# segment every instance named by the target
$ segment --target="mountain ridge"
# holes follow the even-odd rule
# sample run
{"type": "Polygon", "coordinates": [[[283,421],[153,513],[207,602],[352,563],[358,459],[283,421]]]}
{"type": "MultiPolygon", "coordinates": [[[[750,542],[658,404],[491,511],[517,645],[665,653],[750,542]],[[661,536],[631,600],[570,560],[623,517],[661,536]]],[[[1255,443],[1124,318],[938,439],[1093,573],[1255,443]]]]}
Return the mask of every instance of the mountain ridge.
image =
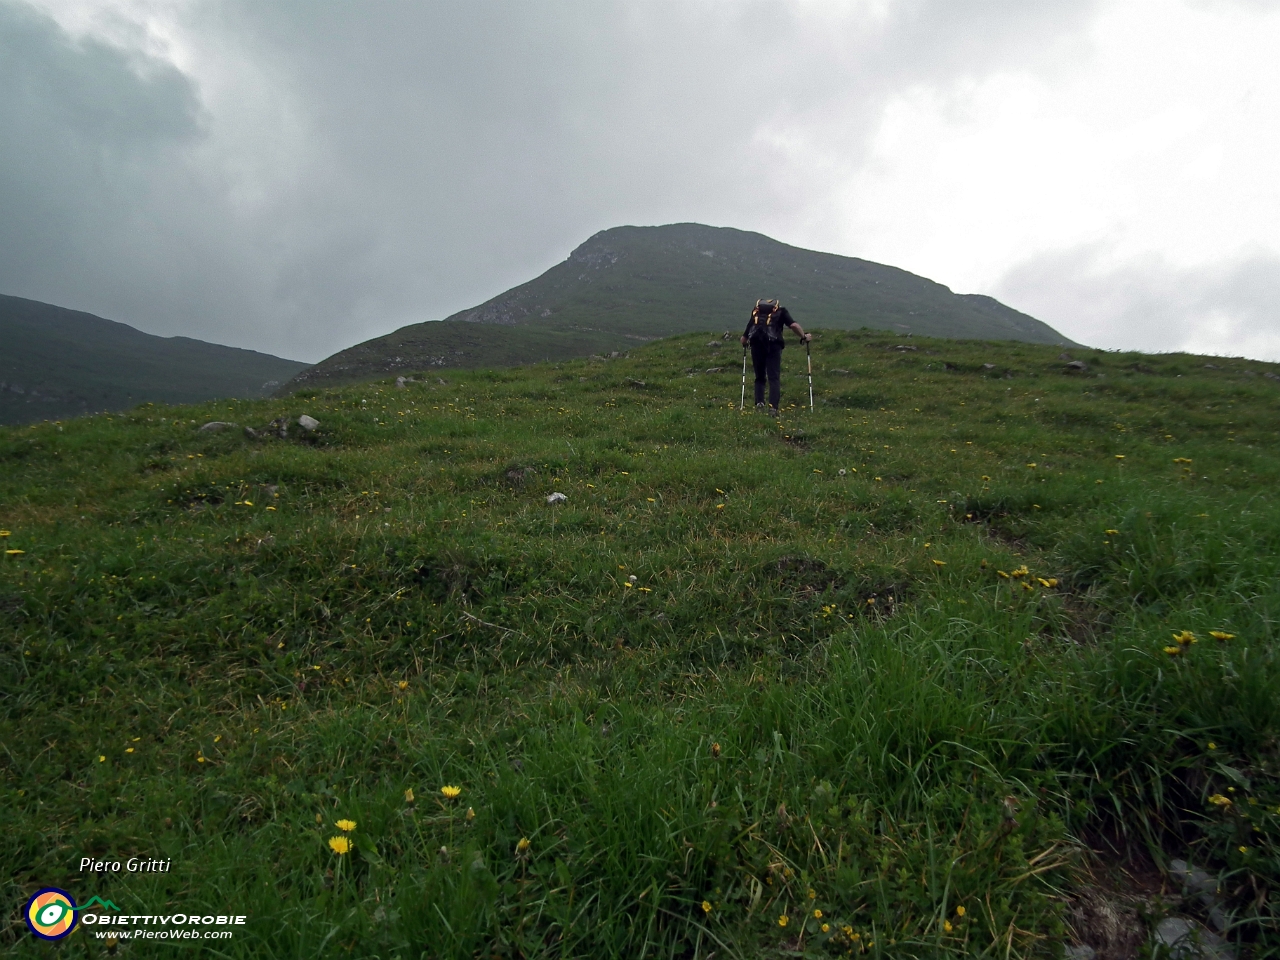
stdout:
{"type": "Polygon", "coordinates": [[[896,267],[792,246],[751,231],[686,223],[647,227],[623,226],[597,232],[570,252],[567,258],[534,278],[443,320],[413,324],[341,351],[295,377],[281,392],[430,368],[500,366],[625,350],[636,342],[696,331],[736,331],[742,327],[751,305],[759,297],[779,297],[806,328],[856,329],[861,327],[959,339],[1006,339],[1077,346],[1055,329],[984,294],[956,294],[944,285],[896,267]]]}
{"type": "Polygon", "coordinates": [[[14,424],[125,409],[141,403],[192,403],[218,398],[264,397],[309,365],[302,362],[182,336],[162,337],[140,331],[125,323],[31,299],[0,294],[0,341],[6,346],[0,360],[0,424],[14,424]]]}

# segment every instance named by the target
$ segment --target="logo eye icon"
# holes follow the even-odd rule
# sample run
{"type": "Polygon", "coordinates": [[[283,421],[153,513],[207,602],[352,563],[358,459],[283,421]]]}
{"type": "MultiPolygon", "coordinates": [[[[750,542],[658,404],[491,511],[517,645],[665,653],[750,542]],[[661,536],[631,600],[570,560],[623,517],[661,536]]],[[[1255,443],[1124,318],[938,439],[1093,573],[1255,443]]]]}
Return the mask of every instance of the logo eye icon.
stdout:
{"type": "Polygon", "coordinates": [[[70,906],[61,900],[56,900],[41,908],[38,914],[38,924],[47,927],[57,924],[67,913],[71,912],[70,906]]]}
{"type": "Polygon", "coordinates": [[[60,940],[71,933],[77,922],[75,901],[68,893],[57,888],[43,888],[32,895],[27,904],[24,915],[29,928],[36,937],[45,940],[60,940]]]}

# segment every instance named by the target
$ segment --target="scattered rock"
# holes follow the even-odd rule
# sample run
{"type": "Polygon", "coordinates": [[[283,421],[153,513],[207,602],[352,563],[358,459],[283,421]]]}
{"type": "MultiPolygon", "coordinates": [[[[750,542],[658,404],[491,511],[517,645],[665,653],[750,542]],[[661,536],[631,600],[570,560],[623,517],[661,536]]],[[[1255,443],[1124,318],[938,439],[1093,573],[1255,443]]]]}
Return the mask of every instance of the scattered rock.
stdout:
{"type": "Polygon", "coordinates": [[[258,432],[251,427],[246,426],[244,429],[245,436],[249,439],[257,439],[259,435],[258,432]]]}
{"type": "Polygon", "coordinates": [[[634,386],[641,387],[647,386],[644,381],[632,378],[627,378],[629,383],[634,386]]]}
{"type": "Polygon", "coordinates": [[[219,432],[226,429],[231,429],[240,426],[234,422],[212,421],[203,425],[199,428],[199,432],[219,432]]]}
{"type": "Polygon", "coordinates": [[[437,378],[437,384],[442,385],[447,385],[447,381],[441,378],[437,378]]]}
{"type": "Polygon", "coordinates": [[[1157,948],[1164,947],[1170,960],[1234,960],[1234,950],[1221,938],[1191,919],[1182,917],[1168,917],[1157,925],[1154,936],[1154,944],[1157,948]]]}
{"type": "Polygon", "coordinates": [[[288,431],[288,419],[283,417],[279,417],[271,422],[270,427],[274,429],[279,439],[287,439],[288,431]]]}
{"type": "Polygon", "coordinates": [[[1097,956],[1097,951],[1091,946],[1083,944],[1064,946],[1063,951],[1064,960],[1094,960],[1097,956]]]}
{"type": "Polygon", "coordinates": [[[395,385],[397,389],[406,389],[406,378],[402,376],[396,378],[395,385]]]}
{"type": "Polygon", "coordinates": [[[732,335],[730,331],[725,331],[722,335],[722,340],[726,341],[732,339],[732,335]]]}
{"type": "Polygon", "coordinates": [[[1058,360],[1063,361],[1070,361],[1073,359],[1068,353],[1064,352],[1059,354],[1058,360]]]}
{"type": "Polygon", "coordinates": [[[705,369],[705,373],[710,374],[722,372],[724,368],[722,367],[714,367],[705,369]]]}
{"type": "Polygon", "coordinates": [[[1265,371],[1262,376],[1272,380],[1280,380],[1280,376],[1275,373],[1269,371],[1265,371]]]}
{"type": "Polygon", "coordinates": [[[568,498],[565,494],[558,492],[554,492],[547,496],[546,500],[548,504],[554,504],[566,502],[568,498]]]}
{"type": "Polygon", "coordinates": [[[1204,369],[1215,370],[1221,369],[1219,366],[1211,363],[1204,364],[1204,369]]]}
{"type": "Polygon", "coordinates": [[[1206,912],[1212,925],[1220,932],[1225,931],[1229,924],[1229,919],[1220,901],[1219,894],[1219,884],[1217,878],[1200,868],[1191,866],[1185,860],[1173,860],[1170,864],[1170,876],[1181,884],[1187,896],[1195,899],[1206,912]]]}
{"type": "Polygon", "coordinates": [[[588,359],[592,361],[603,361],[605,358],[602,356],[592,354],[594,355],[590,355],[588,359]]]}
{"type": "Polygon", "coordinates": [[[905,345],[899,344],[892,348],[893,349],[899,352],[916,352],[919,348],[913,345],[905,345]]]}
{"type": "Polygon", "coordinates": [[[618,351],[612,351],[609,355],[609,359],[616,359],[620,355],[618,351]]]}
{"type": "Polygon", "coordinates": [[[847,475],[847,472],[845,468],[840,468],[838,471],[838,475],[842,477],[847,475]]]}
{"type": "Polygon", "coordinates": [[[1074,372],[1085,372],[1089,369],[1088,364],[1083,361],[1077,360],[1073,360],[1065,364],[1065,369],[1074,372]]]}
{"type": "Polygon", "coordinates": [[[991,370],[995,369],[996,364],[990,363],[984,363],[981,367],[985,370],[991,370]]]}
{"type": "Polygon", "coordinates": [[[308,433],[315,431],[320,425],[319,421],[303,413],[298,419],[298,424],[302,429],[308,433]]]}
{"type": "Polygon", "coordinates": [[[722,345],[721,341],[715,340],[707,342],[707,346],[713,348],[720,348],[722,345]]]}

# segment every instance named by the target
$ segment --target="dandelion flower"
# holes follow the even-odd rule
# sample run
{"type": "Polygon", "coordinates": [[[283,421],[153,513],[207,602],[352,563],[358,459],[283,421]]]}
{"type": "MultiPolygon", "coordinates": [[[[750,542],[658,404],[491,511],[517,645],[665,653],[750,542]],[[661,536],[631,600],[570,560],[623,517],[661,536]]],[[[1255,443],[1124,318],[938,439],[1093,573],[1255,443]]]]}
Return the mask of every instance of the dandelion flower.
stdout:
{"type": "Polygon", "coordinates": [[[5,551],[6,555],[21,555],[25,554],[25,551],[20,549],[10,549],[5,551]]]}
{"type": "Polygon", "coordinates": [[[526,837],[522,837],[518,842],[516,846],[516,852],[517,856],[522,856],[526,855],[531,845],[531,841],[526,837]]]}
{"type": "Polygon", "coordinates": [[[779,926],[785,928],[789,922],[789,917],[785,914],[781,914],[783,915],[779,915],[777,922],[779,926]]]}
{"type": "Polygon", "coordinates": [[[705,900],[701,903],[701,907],[704,913],[709,914],[712,909],[712,905],[709,901],[705,900]]]}
{"type": "Polygon", "coordinates": [[[1224,642],[1228,640],[1234,639],[1234,634],[1233,634],[1218,630],[1212,630],[1208,633],[1213,638],[1224,642]]]}
{"type": "Polygon", "coordinates": [[[1208,802],[1221,808],[1225,808],[1232,805],[1232,800],[1229,798],[1221,794],[1215,794],[1208,797],[1208,802]]]}
{"type": "Polygon", "coordinates": [[[414,794],[412,788],[407,788],[404,793],[404,798],[406,803],[414,803],[415,799],[414,794]]]}
{"type": "Polygon", "coordinates": [[[1182,645],[1187,645],[1198,641],[1194,633],[1188,630],[1184,630],[1179,633],[1173,633],[1173,639],[1182,645]]]}
{"type": "Polygon", "coordinates": [[[718,758],[721,754],[721,746],[718,742],[714,742],[711,747],[711,753],[714,758],[718,758]]]}
{"type": "Polygon", "coordinates": [[[462,792],[461,788],[456,786],[447,785],[441,787],[441,792],[444,797],[448,799],[456,799],[462,792]]]}
{"type": "Polygon", "coordinates": [[[337,828],[345,832],[350,832],[354,830],[357,825],[354,821],[347,819],[340,819],[334,824],[337,828]]]}
{"type": "Polygon", "coordinates": [[[1001,570],[996,570],[997,574],[1001,577],[1006,579],[1010,578],[1010,574],[1008,572],[1001,570]]]}
{"type": "Polygon", "coordinates": [[[328,845],[334,853],[340,856],[346,854],[351,851],[352,845],[350,839],[344,836],[333,836],[328,841],[328,845]]]}
{"type": "Polygon", "coordinates": [[[1172,645],[1163,647],[1163,652],[1172,656],[1182,653],[1183,647],[1176,645],[1172,645]]]}
{"type": "Polygon", "coordinates": [[[945,566],[947,562],[936,559],[932,559],[932,563],[937,566],[945,566]]]}
{"type": "Polygon", "coordinates": [[[6,538],[12,535],[10,531],[6,529],[4,530],[0,530],[0,538],[6,538]]]}
{"type": "Polygon", "coordinates": [[[1118,535],[1119,533],[1118,529],[1109,528],[1104,531],[1107,535],[1118,535]]]}
{"type": "Polygon", "coordinates": [[[409,685],[408,681],[404,680],[400,680],[397,685],[400,691],[406,690],[409,685]]]}
{"type": "Polygon", "coordinates": [[[100,755],[98,759],[100,763],[105,762],[106,758],[105,755],[100,755]]]}

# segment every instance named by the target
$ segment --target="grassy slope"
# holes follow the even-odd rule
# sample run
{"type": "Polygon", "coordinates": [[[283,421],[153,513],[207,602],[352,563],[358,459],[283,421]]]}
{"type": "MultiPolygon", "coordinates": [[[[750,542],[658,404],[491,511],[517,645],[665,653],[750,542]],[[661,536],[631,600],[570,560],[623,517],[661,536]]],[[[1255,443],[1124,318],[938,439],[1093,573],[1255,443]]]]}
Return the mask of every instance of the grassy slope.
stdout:
{"type": "Polygon", "coordinates": [[[126,325],[84,313],[16,297],[0,296],[0,341],[4,346],[0,377],[7,387],[0,390],[0,423],[14,424],[43,419],[63,419],[91,412],[129,409],[140,402],[191,403],[222,397],[261,397],[268,381],[284,382],[308,365],[253,351],[212,344],[183,337],[164,338],[147,334],[126,325]],[[11,389],[16,383],[23,393],[11,389]]]}
{"type": "MultiPolygon", "coordinates": [[[[1055,347],[916,341],[919,352],[899,353],[885,336],[828,333],[815,344],[818,411],[786,410],[781,422],[737,412],[738,372],[698,373],[716,362],[705,333],[645,346],[627,359],[460,373],[401,391],[382,383],[280,400],[150,409],[0,433],[0,525],[12,532],[0,570],[3,784],[9,821],[0,867],[11,940],[38,954],[16,917],[22,898],[42,882],[107,897],[133,913],[180,908],[250,914],[223,956],[775,956],[779,950],[901,956],[1050,956],[1064,938],[1062,894],[1080,879],[1073,838],[1154,844],[1222,871],[1245,938],[1277,949],[1267,886],[1276,880],[1280,533],[1277,387],[1255,362],[1087,353],[1088,375],[1065,376],[1055,347]],[[206,418],[258,424],[285,412],[322,421],[314,443],[195,432],[206,418]],[[74,871],[81,855],[171,856],[170,875],[87,877],[74,871]],[[329,851],[339,817],[355,821],[353,854],[329,851]],[[1205,802],[1219,791],[1235,799],[1224,811],[1205,802]],[[1182,648],[1170,635],[1186,629],[1200,641],[1182,648]]],[[[784,355],[785,401],[802,396],[802,350],[784,355]]]]}
{"type": "Polygon", "coordinates": [[[842,329],[873,328],[932,336],[1016,340],[1052,344],[1070,343],[1057,331],[988,297],[955,294],[942,285],[900,269],[863,260],[792,247],[756,233],[691,223],[654,227],[619,227],[596,234],[543,275],[443,321],[415,324],[344,350],[303,373],[293,385],[327,385],[425,369],[492,367],[624,351],[644,340],[703,330],[740,332],[757,297],[780,297],[802,325],[842,329]]]}

